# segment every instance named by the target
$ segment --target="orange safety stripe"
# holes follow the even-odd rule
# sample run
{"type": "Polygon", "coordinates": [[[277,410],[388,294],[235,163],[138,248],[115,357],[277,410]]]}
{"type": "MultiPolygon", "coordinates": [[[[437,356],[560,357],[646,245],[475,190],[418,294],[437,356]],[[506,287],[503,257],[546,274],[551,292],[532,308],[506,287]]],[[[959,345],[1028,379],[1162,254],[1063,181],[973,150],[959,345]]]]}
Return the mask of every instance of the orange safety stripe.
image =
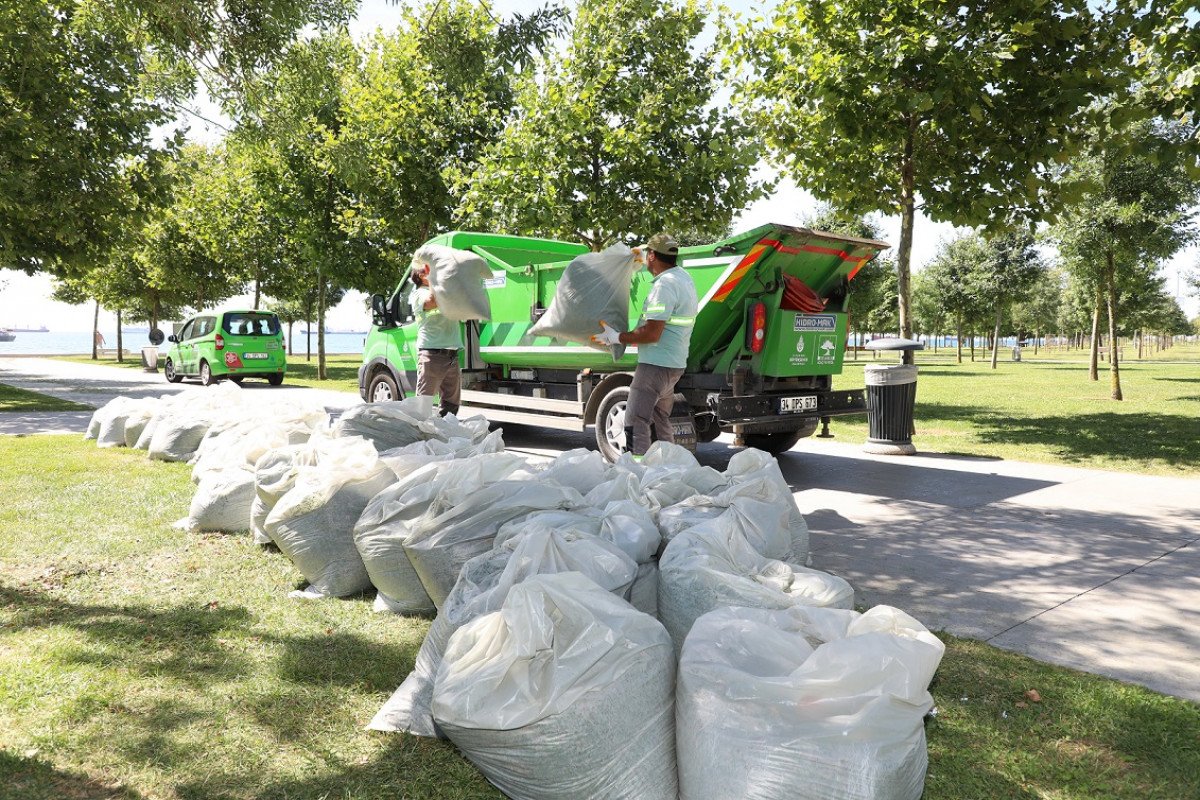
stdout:
{"type": "Polygon", "coordinates": [[[714,302],[723,302],[753,265],[767,249],[767,242],[760,242],[755,245],[741,261],[727,280],[718,290],[710,300],[714,302]]]}
{"type": "Polygon", "coordinates": [[[847,281],[852,280],[870,258],[869,256],[864,256],[859,259],[858,262],[847,276],[847,281]]]}

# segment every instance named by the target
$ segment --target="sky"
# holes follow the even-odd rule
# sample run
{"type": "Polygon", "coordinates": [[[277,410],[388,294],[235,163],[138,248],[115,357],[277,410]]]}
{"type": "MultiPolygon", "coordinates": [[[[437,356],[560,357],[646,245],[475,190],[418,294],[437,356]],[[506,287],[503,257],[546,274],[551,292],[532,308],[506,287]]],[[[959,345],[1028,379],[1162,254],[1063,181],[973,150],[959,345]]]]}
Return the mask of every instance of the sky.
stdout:
{"type": "MultiPolygon", "coordinates": [[[[0,327],[37,327],[43,325],[55,331],[90,331],[92,326],[92,305],[72,306],[51,300],[52,280],[44,275],[27,276],[19,272],[0,269],[0,327]]],[[[741,231],[769,223],[795,224],[816,211],[818,204],[810,194],[785,177],[772,195],[753,204],[735,219],[732,230],[741,231]]],[[[1189,319],[1200,316],[1200,298],[1189,295],[1184,275],[1192,269],[1200,269],[1200,248],[1200,244],[1177,254],[1164,268],[1168,290],[1178,298],[1189,319]]],[[[915,271],[933,259],[941,241],[953,237],[957,231],[949,224],[933,222],[919,214],[915,222],[912,262],[915,271]]],[[[401,16],[400,8],[387,0],[364,0],[350,30],[355,37],[365,37],[379,27],[388,30],[395,27],[401,16]]],[[[327,326],[335,330],[365,330],[369,325],[369,316],[362,293],[350,292],[342,303],[327,312],[327,326]]],[[[492,0],[491,7],[496,16],[502,18],[514,12],[526,13],[545,4],[545,0],[492,0]]],[[[198,141],[214,141],[222,135],[222,127],[197,120],[190,126],[189,137],[198,141]]],[[[884,240],[895,246],[899,243],[900,219],[896,217],[880,217],[884,240]]],[[[739,0],[727,0],[725,5],[741,13],[774,4],[739,0]]],[[[225,121],[213,105],[202,100],[195,105],[201,116],[220,122],[225,121]]],[[[115,331],[115,315],[101,310],[100,330],[115,331]]],[[[228,306],[250,306],[253,299],[243,296],[228,300],[228,306]]],[[[773,174],[773,169],[764,164],[759,169],[765,174],[773,174]]]]}

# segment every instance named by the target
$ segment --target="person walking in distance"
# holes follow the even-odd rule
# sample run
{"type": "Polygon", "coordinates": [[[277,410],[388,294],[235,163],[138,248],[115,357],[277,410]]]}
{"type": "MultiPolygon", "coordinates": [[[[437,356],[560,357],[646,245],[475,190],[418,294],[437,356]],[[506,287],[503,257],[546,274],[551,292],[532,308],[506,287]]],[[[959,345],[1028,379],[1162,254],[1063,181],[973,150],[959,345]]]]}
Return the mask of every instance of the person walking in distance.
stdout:
{"type": "Polygon", "coordinates": [[[626,446],[636,459],[643,457],[651,442],[651,426],[658,440],[673,442],[673,430],[670,422],[675,386],[685,370],[698,303],[694,281],[683,268],[677,266],[679,246],[676,240],[665,232],[652,236],[647,246],[646,267],[653,276],[652,287],[645,301],[638,325],[632,331],[620,332],[601,320],[602,333],[593,336],[593,340],[604,345],[631,344],[638,346],[638,364],[635,370],[626,411],[626,446]]]}
{"type": "Polygon", "coordinates": [[[444,317],[438,308],[436,299],[429,283],[429,267],[427,264],[413,269],[414,288],[410,295],[409,300],[418,324],[417,342],[418,354],[416,391],[418,395],[440,395],[440,410],[442,415],[458,413],[461,399],[461,379],[459,361],[459,352],[463,346],[460,324],[444,317]]]}

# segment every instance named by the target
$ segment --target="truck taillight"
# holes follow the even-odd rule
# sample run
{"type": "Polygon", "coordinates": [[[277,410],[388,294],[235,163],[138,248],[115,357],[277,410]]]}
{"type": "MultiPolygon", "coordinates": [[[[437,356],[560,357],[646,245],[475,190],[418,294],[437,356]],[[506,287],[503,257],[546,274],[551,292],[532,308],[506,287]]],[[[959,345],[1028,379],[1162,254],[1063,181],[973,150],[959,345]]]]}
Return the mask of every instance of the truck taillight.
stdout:
{"type": "Polygon", "coordinates": [[[225,344],[223,337],[219,334],[216,334],[214,341],[216,350],[221,350],[224,348],[225,344]]]}
{"type": "Polygon", "coordinates": [[[765,303],[757,302],[750,307],[750,323],[748,331],[748,345],[751,352],[756,354],[761,352],[765,343],[765,337],[767,316],[765,303]]]}

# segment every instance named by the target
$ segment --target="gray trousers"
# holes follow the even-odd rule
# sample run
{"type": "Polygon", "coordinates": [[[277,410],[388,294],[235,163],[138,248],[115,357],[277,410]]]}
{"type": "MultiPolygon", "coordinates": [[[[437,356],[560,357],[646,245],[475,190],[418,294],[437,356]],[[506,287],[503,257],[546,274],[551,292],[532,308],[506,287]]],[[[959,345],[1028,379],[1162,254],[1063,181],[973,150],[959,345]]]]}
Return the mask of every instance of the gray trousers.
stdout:
{"type": "Polygon", "coordinates": [[[429,396],[440,395],[440,407],[442,415],[458,412],[461,400],[461,381],[458,354],[458,350],[429,350],[419,350],[416,391],[418,395],[429,396]]]}
{"type": "Polygon", "coordinates": [[[651,424],[659,441],[673,442],[673,429],[669,419],[674,403],[674,387],[685,370],[681,368],[675,369],[649,364],[638,364],[634,373],[626,413],[627,446],[634,455],[640,456],[645,454],[651,442],[651,424]]]}

